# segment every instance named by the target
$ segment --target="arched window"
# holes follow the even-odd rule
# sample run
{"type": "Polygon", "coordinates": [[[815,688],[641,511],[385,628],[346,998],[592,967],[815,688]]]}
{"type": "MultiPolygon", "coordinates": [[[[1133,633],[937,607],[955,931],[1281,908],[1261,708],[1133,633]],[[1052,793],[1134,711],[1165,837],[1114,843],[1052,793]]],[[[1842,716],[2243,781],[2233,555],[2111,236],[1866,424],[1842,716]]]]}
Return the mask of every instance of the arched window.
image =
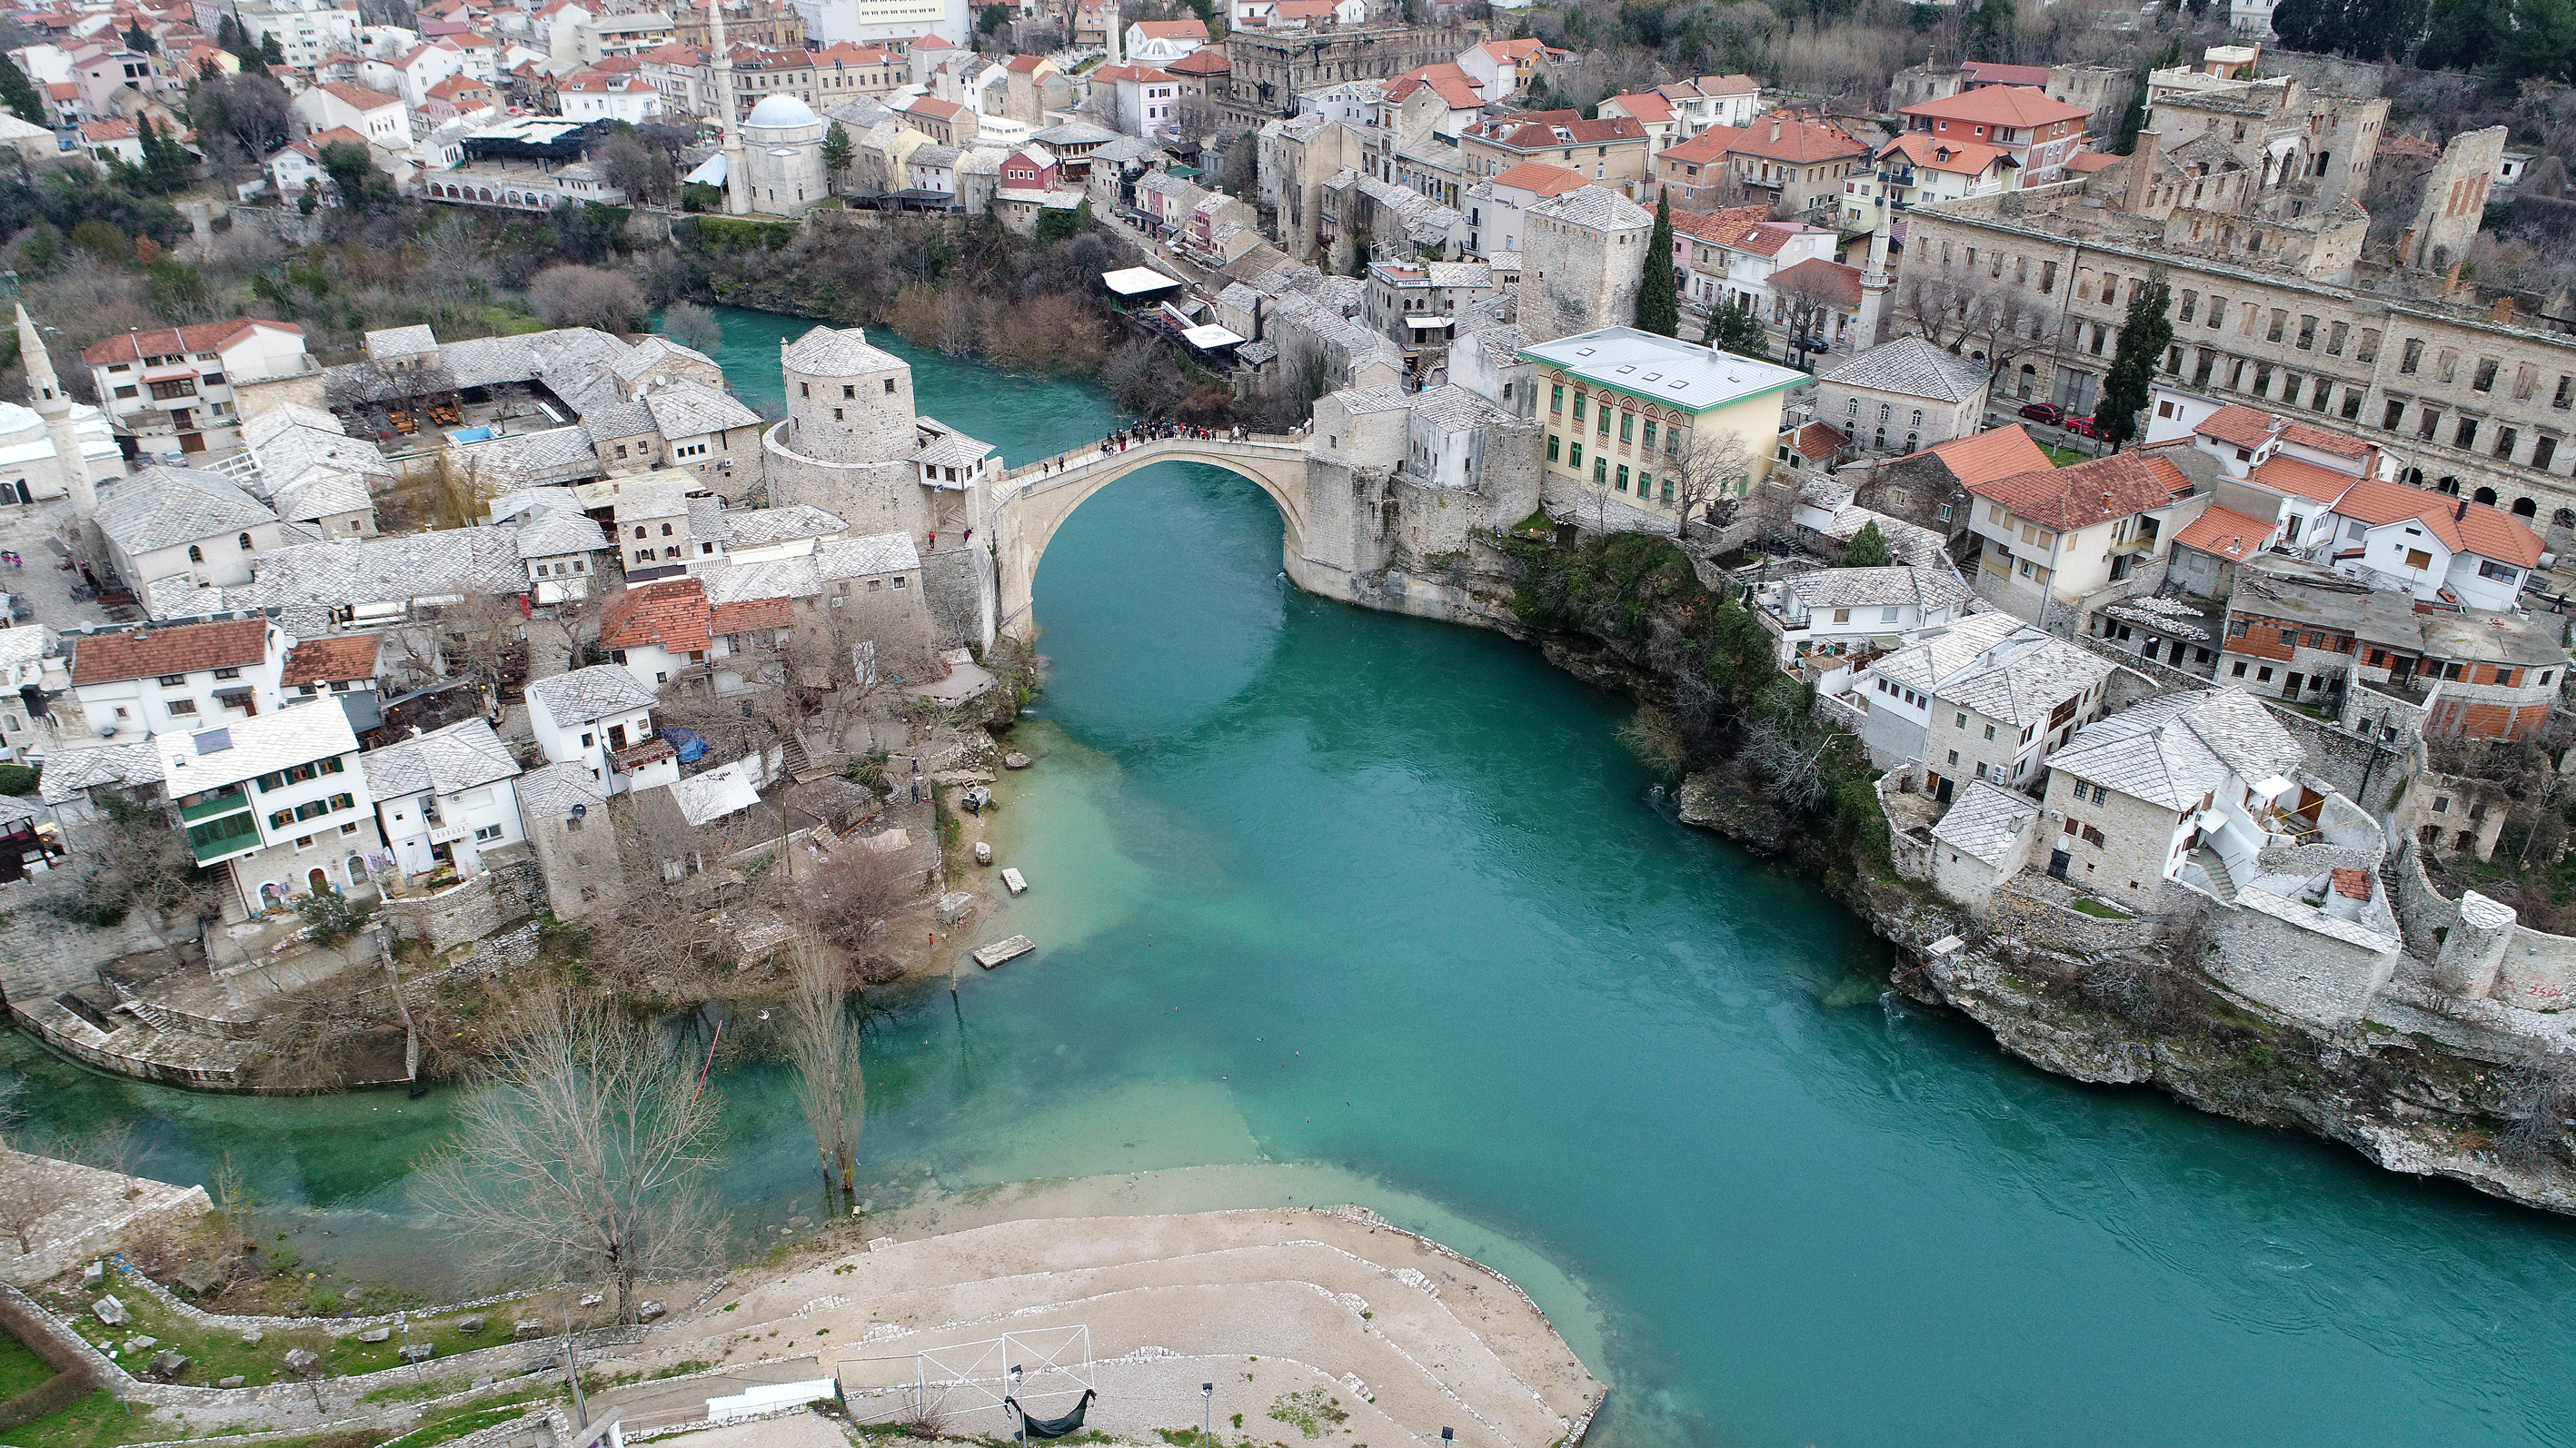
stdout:
{"type": "Polygon", "coordinates": [[[1859,411],[1860,401],[1856,395],[1847,400],[1847,415],[1856,418],[1859,411]]]}
{"type": "Polygon", "coordinates": [[[1876,430],[1874,446],[1878,449],[1883,451],[1886,447],[1886,429],[1882,426],[1876,430]]]}
{"type": "Polygon", "coordinates": [[[1913,410],[1910,425],[1916,428],[1921,426],[1924,414],[1922,409],[1918,408],[1913,410]]]}
{"type": "Polygon", "coordinates": [[[635,525],[634,532],[634,537],[641,539],[647,537],[647,531],[644,525],[635,525]]]}
{"type": "Polygon", "coordinates": [[[1878,421],[1884,423],[1890,420],[1892,416],[1892,408],[1890,404],[1882,403],[1878,411],[1878,421]]]}
{"type": "Polygon", "coordinates": [[[2490,487],[2480,487],[2474,493],[2473,500],[2478,503],[2488,505],[2494,505],[2498,499],[2496,491],[2490,487]]]}
{"type": "Polygon", "coordinates": [[[241,532],[237,540],[239,549],[244,552],[253,551],[254,545],[251,536],[246,532],[241,532]]]}
{"type": "Polygon", "coordinates": [[[1909,455],[1919,450],[1919,433],[1909,432],[1905,440],[1905,451],[1909,455]]]}
{"type": "Polygon", "coordinates": [[[201,547],[191,544],[187,550],[189,561],[193,563],[204,563],[204,558],[201,547]]]}

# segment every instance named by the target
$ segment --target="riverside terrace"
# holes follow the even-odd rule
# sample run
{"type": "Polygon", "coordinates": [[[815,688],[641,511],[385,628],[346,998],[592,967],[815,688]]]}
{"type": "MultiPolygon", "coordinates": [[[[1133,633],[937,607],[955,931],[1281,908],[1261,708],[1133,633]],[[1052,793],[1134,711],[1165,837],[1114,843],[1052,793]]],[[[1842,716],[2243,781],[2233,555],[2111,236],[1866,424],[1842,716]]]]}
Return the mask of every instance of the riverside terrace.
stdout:
{"type": "Polygon", "coordinates": [[[686,471],[727,497],[738,497],[761,479],[758,414],[727,392],[722,368],[704,354],[652,335],[631,344],[595,328],[578,328],[441,343],[426,325],[369,332],[366,359],[325,373],[325,398],[353,432],[371,439],[405,473],[452,448],[477,481],[502,491],[661,470],[686,471]]]}

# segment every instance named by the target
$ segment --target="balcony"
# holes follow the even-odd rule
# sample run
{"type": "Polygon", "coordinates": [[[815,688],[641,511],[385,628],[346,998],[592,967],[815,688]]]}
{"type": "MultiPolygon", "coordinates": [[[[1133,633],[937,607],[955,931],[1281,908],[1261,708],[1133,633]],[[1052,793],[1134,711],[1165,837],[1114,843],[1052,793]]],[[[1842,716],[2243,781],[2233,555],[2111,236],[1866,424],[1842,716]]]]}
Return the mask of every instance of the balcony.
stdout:
{"type": "Polygon", "coordinates": [[[254,817],[245,811],[187,826],[188,842],[195,861],[202,867],[258,850],[262,844],[254,817]]]}
{"type": "Polygon", "coordinates": [[[182,821],[194,823],[237,811],[247,811],[250,807],[250,800],[239,786],[235,784],[213,792],[185,797],[181,803],[180,814],[182,821]]]}

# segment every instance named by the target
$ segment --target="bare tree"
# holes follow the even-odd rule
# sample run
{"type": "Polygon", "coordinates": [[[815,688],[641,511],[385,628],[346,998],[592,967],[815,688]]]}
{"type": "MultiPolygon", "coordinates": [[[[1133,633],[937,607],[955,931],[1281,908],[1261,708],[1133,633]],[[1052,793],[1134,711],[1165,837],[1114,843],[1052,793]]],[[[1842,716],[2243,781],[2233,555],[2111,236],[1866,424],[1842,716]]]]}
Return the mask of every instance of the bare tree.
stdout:
{"type": "Polygon", "coordinates": [[[1170,124],[1179,135],[1190,140],[1203,142],[1214,136],[1223,124],[1223,115],[1214,103],[1202,94],[1190,93],[1181,97],[1172,110],[1170,124]]]}
{"type": "Polygon", "coordinates": [[[801,914],[827,944],[853,954],[914,894],[911,869],[892,851],[878,851],[861,843],[839,849],[830,864],[806,879],[796,901],[801,914]]]}
{"type": "Polygon", "coordinates": [[[812,937],[802,937],[789,950],[791,993],[787,1006],[792,1063],[797,1074],[800,1098],[828,1181],[837,1179],[845,1210],[855,1199],[855,1148],[864,1124],[865,1086],[858,1024],[848,1010],[847,967],[838,953],[812,937]]]}
{"type": "Polygon", "coordinates": [[[142,1191],[134,1170],[151,1149],[132,1120],[110,1120],[96,1125],[78,1139],[71,1148],[72,1157],[83,1164],[114,1173],[125,1182],[122,1196],[132,1198],[142,1191]]]}
{"type": "Polygon", "coordinates": [[[495,698],[511,673],[524,673],[526,665],[525,623],[512,597],[479,592],[439,609],[435,641],[451,676],[473,677],[495,698]]]}
{"type": "MultiPolygon", "coordinates": [[[[2019,278],[1992,274],[1982,268],[1932,264],[1908,276],[1899,294],[1899,308],[1918,334],[1952,352],[1985,360],[1991,378],[1999,378],[2010,364],[2026,354],[2049,348],[2061,318],[2051,293],[2042,293],[2019,278]]],[[[2059,282],[2071,286],[2071,278],[2059,282]]]]}
{"type": "Polygon", "coordinates": [[[1689,443],[1679,458],[1679,469],[1668,473],[1675,481],[1676,534],[1682,533],[1695,513],[1704,515],[1717,500],[1741,495],[1752,472],[1754,457],[1751,450],[1736,433],[1703,426],[1693,429],[1689,443]]]}
{"type": "Polygon", "coordinates": [[[1790,333],[1791,365],[1805,369],[1807,355],[1820,348],[1809,346],[1810,341],[1821,337],[1827,321],[1846,306],[1837,278],[1819,268],[1814,272],[1784,280],[1774,277],[1772,289],[1790,333]]]}
{"type": "Polygon", "coordinates": [[[706,1184],[718,1114],[717,1093],[701,1084],[698,1065],[645,1028],[611,1015],[598,1004],[564,997],[551,1000],[477,1072],[479,1087],[458,1110],[459,1139],[422,1171],[424,1200],[484,1265],[613,1286],[619,1321],[638,1321],[640,1283],[657,1274],[702,1261],[714,1245],[717,1224],[706,1184]]]}
{"type": "Polygon", "coordinates": [[[662,334],[673,343],[709,354],[723,345],[722,326],[710,310],[693,302],[679,301],[664,307],[662,318],[662,334]]]}
{"type": "Polygon", "coordinates": [[[528,283],[528,298],[542,318],[554,327],[588,327],[623,333],[647,310],[644,298],[636,283],[622,273],[565,262],[538,272],[528,283]]]}
{"type": "Polygon", "coordinates": [[[60,1183],[52,1179],[42,1158],[12,1151],[0,1157],[0,1232],[15,1241],[19,1255],[32,1254],[36,1228],[62,1204],[60,1183]]]}

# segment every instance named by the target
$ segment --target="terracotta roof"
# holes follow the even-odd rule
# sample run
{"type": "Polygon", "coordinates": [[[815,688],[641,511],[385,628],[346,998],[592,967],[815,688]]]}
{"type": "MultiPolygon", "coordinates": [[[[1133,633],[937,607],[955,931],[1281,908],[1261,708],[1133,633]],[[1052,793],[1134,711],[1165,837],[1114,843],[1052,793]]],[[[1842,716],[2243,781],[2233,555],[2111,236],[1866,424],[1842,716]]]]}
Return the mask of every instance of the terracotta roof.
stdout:
{"type": "Polygon", "coordinates": [[[1691,139],[1657,153],[1658,159],[1671,159],[1687,164],[1716,164],[1721,162],[1738,137],[1745,133],[1740,127],[1712,126],[1691,139]]]}
{"type": "Polygon", "coordinates": [[[1845,440],[1842,434],[1827,423],[1811,422],[1797,429],[1789,435],[1787,444],[1793,452],[1810,462],[1821,461],[1832,456],[1845,440]]]}
{"type": "MultiPolygon", "coordinates": [[[[2198,434],[2250,449],[2261,446],[2269,437],[2268,425],[2277,415],[2243,405],[2231,404],[2219,409],[2194,427],[2198,434]]],[[[2370,456],[2369,445],[2349,436],[2320,429],[2301,422],[2291,421],[2281,434],[2285,442],[2358,460],[2370,456]]]]}
{"type": "Polygon", "coordinates": [[[1484,104],[1472,81],[1453,62],[1442,62],[1418,68],[1388,82],[1383,93],[1385,100],[1400,102],[1421,88],[1431,88],[1454,110],[1474,110],[1484,104]]]}
{"type": "Polygon", "coordinates": [[[2003,504],[2014,516],[2063,532],[2165,506],[2193,484],[2170,460],[2125,452],[2064,468],[2034,469],[1990,481],[1967,484],[1972,494],[2003,504]]]}
{"type": "Polygon", "coordinates": [[[2320,502],[2332,503],[2343,495],[2356,480],[2353,475],[2337,472],[2299,459],[2276,455],[2251,473],[2251,480],[2271,489],[2320,502]]]}
{"type": "Polygon", "coordinates": [[[935,33],[927,33],[909,43],[911,49],[949,49],[956,48],[935,33]]]}
{"type": "Polygon", "coordinates": [[[2418,521],[2453,552],[2465,552],[2523,567],[2537,566],[2543,541],[2530,529],[2501,509],[2427,490],[2368,478],[2358,480],[2333,504],[2333,511],[2375,527],[2403,521],[2418,521]]]}
{"type": "Polygon", "coordinates": [[[1749,75],[1737,73],[1721,76],[1704,76],[1657,88],[1663,93],[1669,95],[1694,95],[1711,98],[1736,95],[1759,94],[1760,84],[1749,75]]]}
{"type": "Polygon", "coordinates": [[[762,628],[783,628],[793,626],[792,601],[785,596],[716,604],[713,608],[709,633],[717,637],[762,628]]]}
{"type": "Polygon", "coordinates": [[[370,111],[387,106],[401,106],[400,98],[347,82],[331,82],[320,85],[319,89],[362,111],[370,111]]]}
{"type": "Polygon", "coordinates": [[[185,352],[220,350],[254,327],[264,327],[303,336],[303,329],[295,323],[262,319],[238,318],[226,321],[199,324],[187,327],[121,334],[98,342],[83,351],[82,360],[93,367],[136,362],[140,357],[185,352]]]}
{"type": "Polygon", "coordinates": [[[1822,121],[1776,114],[1767,119],[1757,119],[1752,125],[1739,129],[1728,149],[1731,154],[1741,154],[1791,164],[1807,164],[1867,155],[1868,147],[1837,126],[1822,121]]]}
{"type": "Polygon", "coordinates": [[[441,80],[428,91],[429,96],[441,99],[452,100],[469,93],[478,91],[487,93],[491,90],[488,84],[460,72],[441,80]]]}
{"type": "Polygon", "coordinates": [[[1714,244],[1722,244],[1729,238],[1741,234],[1745,228],[1768,219],[1769,207],[1760,205],[1725,209],[1709,213],[1698,213],[1676,209],[1671,213],[1674,231],[1714,244]]]}
{"type": "Polygon", "coordinates": [[[1968,61],[1962,63],[1961,70],[1967,78],[1980,84],[2025,87],[2045,87],[2051,78],[2049,66],[2021,65],[1987,61],[1968,61]]]}
{"type": "Polygon", "coordinates": [[[1589,184],[1585,178],[1570,170],[1544,162],[1526,161],[1512,166],[1492,178],[1492,185],[1533,192],[1540,197],[1553,197],[1589,184]]]}
{"type": "Polygon", "coordinates": [[[71,680],[74,686],[256,665],[264,660],[267,623],[262,618],[132,632],[76,637],[71,680]]]}
{"type": "MultiPolygon", "coordinates": [[[[880,47],[855,45],[844,41],[835,43],[825,50],[814,53],[814,59],[818,64],[827,61],[840,65],[867,65],[890,64],[895,58],[891,52],[880,47]]],[[[1018,69],[1017,61],[1028,57],[1014,57],[1013,69],[1018,69]]]]}
{"type": "Polygon", "coordinates": [[[1615,95],[1602,102],[1602,107],[1617,106],[1624,113],[1643,122],[1656,122],[1669,121],[1673,115],[1670,99],[1656,92],[1615,95]]]}
{"type": "Polygon", "coordinates": [[[1791,241],[1812,230],[1800,223],[1763,220],[1741,228],[1733,237],[1707,237],[1712,243],[1766,257],[1775,257],[1791,241]]]}
{"type": "Polygon", "coordinates": [[[2049,98],[2042,89],[2030,86],[2005,85],[1984,87],[1939,100],[1899,108],[1902,115],[2022,128],[2089,117],[2087,109],[2049,98]]]}
{"type": "Polygon", "coordinates": [[[1881,160],[1892,154],[1901,154],[1917,167],[1973,176],[1982,174],[2000,158],[2009,159],[2009,153],[2000,147],[1976,142],[1957,141],[1922,133],[1915,133],[1897,138],[1878,153],[1881,160]]]}
{"type": "Polygon", "coordinates": [[[1174,79],[1169,73],[1158,68],[1144,65],[1125,64],[1113,66],[1103,66],[1091,72],[1091,77],[1095,82],[1105,80],[1115,82],[1150,82],[1174,79]]]}
{"type": "Polygon", "coordinates": [[[904,109],[911,112],[928,115],[941,119],[950,119],[966,110],[963,106],[922,95],[913,99],[904,109]]]}
{"type": "Polygon", "coordinates": [[[1023,55],[1013,55],[1003,67],[1010,72],[1025,74],[1033,74],[1048,62],[1042,57],[1023,55]]]}
{"type": "Polygon", "coordinates": [[[2018,423],[1941,443],[1910,456],[1937,456],[1961,484],[1967,486],[2050,466],[2049,458],[2018,423]]]}
{"type": "Polygon", "coordinates": [[[1802,287],[1812,288],[1834,305],[1847,308],[1857,308],[1861,299],[1861,273],[1858,269],[1819,258],[1812,258],[1774,272],[1768,283],[1776,295],[1802,287]]]}
{"type": "Polygon", "coordinates": [[[132,120],[116,118],[84,122],[77,128],[85,141],[104,142],[126,139],[136,139],[139,135],[138,128],[132,120]]]}
{"type": "Polygon", "coordinates": [[[1584,120],[1578,111],[1562,110],[1501,116],[1472,128],[1469,133],[1515,149],[1533,149],[1645,139],[1642,125],[1632,117],[1584,120]],[[1556,134],[1560,127],[1566,133],[1561,137],[1556,134]]]}
{"type": "Polygon", "coordinates": [[[2175,547],[2188,547],[2230,561],[2240,561],[2263,548],[2275,530],[2275,525],[2262,519],[2214,504],[2173,538],[2175,547]]]}
{"type": "Polygon", "coordinates": [[[284,686],[375,678],[381,640],[375,634],[338,634],[298,642],[285,656],[280,682],[284,686]]]}
{"type": "Polygon", "coordinates": [[[696,576],[647,584],[609,596],[603,607],[601,617],[601,645],[611,649],[657,645],[668,652],[685,653],[705,650],[709,645],[710,612],[701,581],[696,576]]]}
{"type": "Polygon", "coordinates": [[[2069,157],[2063,162],[2064,169],[2082,175],[2089,175],[2102,170],[2126,158],[2085,149],[2069,157]]]}

